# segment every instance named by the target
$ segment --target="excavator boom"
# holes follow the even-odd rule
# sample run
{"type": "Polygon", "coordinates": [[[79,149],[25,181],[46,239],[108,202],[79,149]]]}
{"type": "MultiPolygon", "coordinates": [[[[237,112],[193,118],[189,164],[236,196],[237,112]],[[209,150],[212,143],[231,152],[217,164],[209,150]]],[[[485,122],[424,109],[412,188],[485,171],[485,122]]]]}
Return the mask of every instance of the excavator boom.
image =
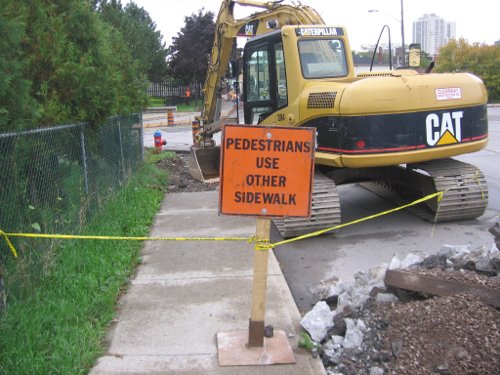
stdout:
{"type": "Polygon", "coordinates": [[[217,19],[215,37],[203,90],[204,94],[204,105],[200,119],[203,136],[209,136],[221,130],[221,125],[217,118],[216,113],[217,100],[220,96],[220,84],[226,73],[231,56],[234,42],[238,36],[245,37],[251,37],[267,33],[280,28],[285,25],[325,24],[323,20],[315,10],[307,6],[300,5],[294,6],[282,5],[280,1],[237,0],[223,0],[217,19]],[[267,9],[242,19],[234,19],[234,8],[236,4],[243,6],[267,9]]]}

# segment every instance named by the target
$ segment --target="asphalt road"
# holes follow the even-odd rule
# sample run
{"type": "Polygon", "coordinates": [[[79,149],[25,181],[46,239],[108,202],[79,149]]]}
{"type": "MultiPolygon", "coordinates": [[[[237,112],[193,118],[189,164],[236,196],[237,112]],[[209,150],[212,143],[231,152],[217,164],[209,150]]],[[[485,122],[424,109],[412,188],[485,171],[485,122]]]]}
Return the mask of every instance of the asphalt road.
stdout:
{"type": "MultiPolygon", "coordinates": [[[[479,219],[433,225],[420,219],[408,212],[402,211],[373,220],[342,229],[336,233],[282,246],[275,249],[275,253],[281,265],[283,272],[297,304],[302,313],[311,309],[313,301],[312,292],[321,281],[336,277],[345,280],[351,279],[357,270],[367,270],[371,267],[384,263],[389,263],[395,253],[401,257],[409,253],[434,253],[440,250],[444,244],[459,245],[469,245],[474,248],[484,245],[491,246],[493,239],[488,229],[500,215],[500,175],[498,171],[500,164],[500,107],[488,107],[490,141],[486,149],[476,153],[462,156],[458,159],[479,166],[487,178],[489,191],[489,202],[487,212],[479,219]]],[[[338,187],[342,211],[342,221],[346,222],[380,212],[394,207],[394,205],[356,185],[347,185],[338,187]]],[[[279,233],[273,228],[271,241],[275,242],[281,239],[279,233]]]]}

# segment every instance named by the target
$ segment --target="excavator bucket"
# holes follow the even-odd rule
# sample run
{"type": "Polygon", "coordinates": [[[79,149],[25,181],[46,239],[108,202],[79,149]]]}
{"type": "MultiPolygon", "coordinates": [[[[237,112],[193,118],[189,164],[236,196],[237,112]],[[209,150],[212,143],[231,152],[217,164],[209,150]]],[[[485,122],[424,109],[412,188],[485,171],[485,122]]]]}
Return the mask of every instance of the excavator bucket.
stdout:
{"type": "Polygon", "coordinates": [[[219,178],[220,162],[220,146],[205,147],[191,146],[190,150],[191,152],[189,162],[189,170],[193,178],[203,182],[210,182],[219,178]]]}

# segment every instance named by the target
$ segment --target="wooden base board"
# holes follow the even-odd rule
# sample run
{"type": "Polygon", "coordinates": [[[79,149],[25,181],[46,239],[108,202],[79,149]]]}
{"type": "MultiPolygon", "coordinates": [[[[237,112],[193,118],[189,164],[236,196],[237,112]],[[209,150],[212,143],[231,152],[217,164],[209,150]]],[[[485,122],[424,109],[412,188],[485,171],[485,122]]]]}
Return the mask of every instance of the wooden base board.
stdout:
{"type": "Polygon", "coordinates": [[[247,348],[249,330],[240,330],[236,331],[217,333],[217,339],[219,363],[220,366],[249,366],[262,365],[285,364],[292,364],[296,363],[294,354],[285,332],[276,330],[275,329],[273,338],[264,338],[264,346],[247,348]]]}

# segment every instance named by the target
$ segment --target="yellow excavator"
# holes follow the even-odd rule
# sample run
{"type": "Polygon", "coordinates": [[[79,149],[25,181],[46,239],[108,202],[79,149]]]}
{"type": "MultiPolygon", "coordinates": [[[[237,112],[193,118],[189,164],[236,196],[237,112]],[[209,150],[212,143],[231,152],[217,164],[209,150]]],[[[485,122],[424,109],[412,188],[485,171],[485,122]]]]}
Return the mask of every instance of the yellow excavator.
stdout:
{"type": "Polygon", "coordinates": [[[259,124],[265,126],[313,127],[317,129],[315,157],[316,168],[311,217],[307,219],[291,218],[273,219],[282,236],[289,237],[332,226],[340,222],[340,205],[335,185],[358,182],[378,194],[395,199],[410,199],[437,191],[447,191],[439,205],[433,201],[415,211],[419,215],[434,222],[475,218],[483,214],[487,206],[488,193],[484,174],[474,166],[455,160],[450,157],[481,150],[488,142],[487,95],[484,85],[478,77],[468,73],[422,74],[412,69],[356,73],[346,30],[340,26],[325,25],[320,15],[312,8],[302,5],[286,5],[279,1],[237,0],[223,0],[217,19],[215,38],[204,87],[204,106],[200,118],[201,134],[192,150],[190,169],[193,176],[201,180],[211,179],[219,173],[219,148],[214,144],[213,135],[221,130],[224,123],[235,123],[235,119],[221,119],[221,89],[231,58],[235,39],[239,36],[247,37],[242,60],[243,82],[242,99],[245,124],[259,124]],[[236,4],[264,9],[246,18],[234,19],[234,8],[236,4]]]}

